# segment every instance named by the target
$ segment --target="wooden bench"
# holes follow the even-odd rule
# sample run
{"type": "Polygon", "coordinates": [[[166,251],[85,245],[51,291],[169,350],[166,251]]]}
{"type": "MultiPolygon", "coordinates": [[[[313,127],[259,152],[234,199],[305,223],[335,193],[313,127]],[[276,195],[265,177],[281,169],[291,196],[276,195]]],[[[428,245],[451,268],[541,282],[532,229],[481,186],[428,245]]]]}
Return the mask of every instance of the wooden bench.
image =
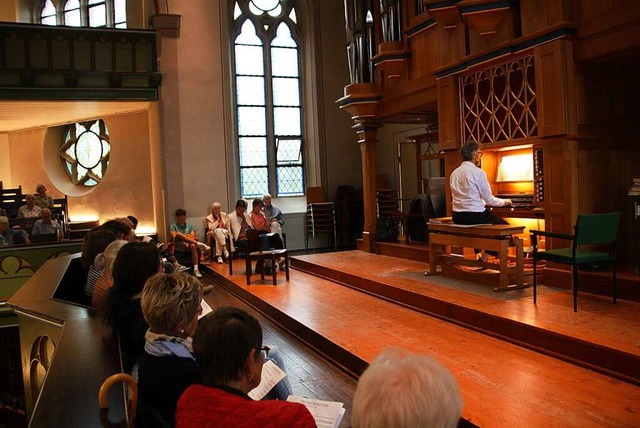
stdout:
{"type": "MultiPolygon", "coordinates": [[[[499,272],[497,284],[493,291],[504,291],[529,287],[524,282],[524,267],[523,244],[522,240],[514,235],[523,233],[525,226],[497,225],[477,225],[471,226],[453,224],[450,218],[434,219],[428,223],[429,235],[429,260],[430,266],[429,275],[437,274],[436,265],[438,260],[445,264],[471,266],[487,269],[496,269],[497,265],[479,260],[472,260],[451,256],[451,246],[455,246],[495,251],[499,252],[499,272]],[[511,246],[516,248],[516,261],[515,266],[508,266],[508,250],[511,246]],[[444,245],[445,249],[444,254],[438,258],[436,250],[437,245],[444,245]],[[515,284],[509,284],[509,275],[515,276],[515,284]]],[[[461,275],[456,275],[456,269],[450,270],[443,269],[442,274],[468,280],[471,275],[477,275],[472,272],[463,273],[458,269],[461,275]]],[[[487,278],[486,271],[477,271],[487,278]]]]}

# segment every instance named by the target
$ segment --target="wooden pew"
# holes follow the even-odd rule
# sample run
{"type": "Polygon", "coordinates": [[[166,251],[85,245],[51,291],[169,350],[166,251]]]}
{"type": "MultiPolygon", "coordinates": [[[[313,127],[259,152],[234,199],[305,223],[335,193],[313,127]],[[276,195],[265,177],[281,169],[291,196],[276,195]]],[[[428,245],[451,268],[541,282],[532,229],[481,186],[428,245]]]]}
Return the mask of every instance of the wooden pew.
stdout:
{"type": "Polygon", "coordinates": [[[476,275],[478,282],[491,282],[490,276],[484,271],[480,271],[476,274],[470,271],[465,272],[459,269],[446,269],[445,265],[456,265],[471,266],[489,269],[496,269],[497,264],[451,256],[451,246],[474,248],[497,251],[500,259],[498,281],[494,291],[504,291],[529,287],[524,282],[524,267],[523,244],[522,240],[514,235],[523,233],[525,226],[497,225],[477,225],[473,226],[453,224],[450,218],[433,219],[428,223],[429,235],[429,259],[430,267],[429,274],[434,276],[437,272],[436,265],[438,261],[443,263],[442,274],[467,280],[476,275]],[[511,246],[516,248],[516,261],[515,266],[508,266],[508,250],[511,246]],[[443,255],[437,256],[436,247],[444,244],[445,250],[443,255]],[[515,284],[509,284],[509,275],[515,275],[515,284]]]}

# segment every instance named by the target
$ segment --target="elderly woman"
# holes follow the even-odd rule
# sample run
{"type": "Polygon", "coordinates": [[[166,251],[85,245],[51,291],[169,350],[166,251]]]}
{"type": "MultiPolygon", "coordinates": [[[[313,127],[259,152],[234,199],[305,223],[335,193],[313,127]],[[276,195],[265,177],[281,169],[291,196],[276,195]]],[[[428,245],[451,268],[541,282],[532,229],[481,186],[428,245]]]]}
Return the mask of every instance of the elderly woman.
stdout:
{"type": "Polygon", "coordinates": [[[21,229],[11,229],[9,226],[9,219],[5,216],[0,216],[0,246],[5,246],[14,245],[14,238],[17,236],[21,236],[27,244],[30,243],[27,233],[21,229]]]}
{"type": "Polygon", "coordinates": [[[101,227],[96,227],[86,234],[83,241],[81,262],[87,273],[87,278],[85,284],[85,293],[87,297],[91,298],[93,294],[96,282],[102,271],[95,266],[95,258],[106,249],[109,244],[117,239],[114,233],[101,227]]]}
{"type": "Polygon", "coordinates": [[[463,404],[456,381],[452,373],[440,363],[430,356],[413,354],[400,349],[390,348],[377,357],[360,377],[353,401],[352,424],[354,428],[395,427],[400,428],[431,427],[453,428],[457,426],[462,412],[463,404]]]}
{"type": "MultiPolygon", "coordinates": [[[[212,248],[215,244],[215,256],[218,263],[223,264],[223,255],[226,260],[229,256],[229,252],[226,246],[226,239],[230,236],[228,215],[224,212],[221,212],[221,204],[218,202],[214,202],[211,207],[211,213],[206,218],[206,227],[207,233],[206,237],[207,243],[212,248]]],[[[231,246],[233,247],[233,244],[231,240],[231,246]]],[[[233,248],[230,250],[233,252],[233,248]]]]}
{"type": "Polygon", "coordinates": [[[35,196],[32,194],[27,194],[25,198],[26,200],[26,204],[19,207],[17,215],[18,218],[35,218],[41,216],[41,208],[35,204],[35,196]]]}
{"type": "Polygon", "coordinates": [[[308,410],[302,404],[271,400],[254,401],[246,394],[261,383],[262,366],[270,348],[262,346],[262,329],[257,319],[240,309],[229,307],[223,307],[205,316],[200,322],[193,341],[193,350],[203,376],[203,385],[191,385],[184,393],[179,400],[176,413],[176,427],[214,426],[219,427],[256,426],[311,427],[317,426],[308,410]]]}
{"type": "Polygon", "coordinates": [[[113,286],[112,269],[113,264],[121,248],[129,242],[129,241],[119,239],[110,243],[103,252],[97,255],[94,262],[94,268],[100,271],[100,275],[97,279],[93,290],[92,301],[92,306],[95,308],[100,308],[104,303],[109,290],[113,286]]]}
{"type": "Polygon", "coordinates": [[[151,409],[161,416],[169,425],[174,426],[175,412],[178,399],[188,386],[202,382],[202,375],[193,355],[191,338],[195,332],[199,316],[202,312],[203,287],[195,277],[182,273],[166,274],[160,273],[147,280],[142,294],[141,303],[143,315],[149,326],[145,336],[145,351],[140,361],[138,373],[139,399],[139,407],[143,414],[151,409]]]}
{"type": "Polygon", "coordinates": [[[47,194],[48,190],[44,184],[39,184],[36,186],[35,205],[41,208],[51,208],[53,205],[53,198],[47,194]]]}

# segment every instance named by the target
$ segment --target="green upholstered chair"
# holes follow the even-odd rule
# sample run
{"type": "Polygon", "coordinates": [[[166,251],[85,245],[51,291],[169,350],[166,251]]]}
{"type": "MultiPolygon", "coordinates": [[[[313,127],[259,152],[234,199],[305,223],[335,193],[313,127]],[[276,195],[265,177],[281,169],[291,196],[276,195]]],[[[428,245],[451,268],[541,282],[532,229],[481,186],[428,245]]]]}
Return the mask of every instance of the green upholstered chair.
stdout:
{"type": "Polygon", "coordinates": [[[535,230],[531,231],[533,251],[533,265],[534,305],[537,299],[536,293],[537,279],[536,261],[545,260],[557,263],[572,265],[572,284],[574,307],[574,312],[577,311],[578,277],[578,266],[602,262],[611,262],[613,279],[613,303],[616,303],[617,295],[616,285],[615,244],[620,215],[619,211],[613,213],[578,215],[577,222],[574,227],[575,233],[571,235],[535,230]],[[538,251],[538,236],[563,239],[572,241],[572,247],[562,248],[543,251],[538,251]],[[584,245],[596,245],[598,244],[609,244],[609,252],[580,248],[584,245]]]}

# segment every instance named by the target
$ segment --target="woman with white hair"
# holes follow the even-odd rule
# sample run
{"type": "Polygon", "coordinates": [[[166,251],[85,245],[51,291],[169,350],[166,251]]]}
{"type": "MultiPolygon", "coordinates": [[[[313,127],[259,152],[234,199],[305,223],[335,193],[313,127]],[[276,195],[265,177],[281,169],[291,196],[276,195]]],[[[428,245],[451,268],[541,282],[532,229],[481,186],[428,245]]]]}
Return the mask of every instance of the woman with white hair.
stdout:
{"type": "Polygon", "coordinates": [[[0,216],[0,246],[7,246],[14,245],[14,238],[17,236],[21,236],[24,240],[26,244],[30,243],[27,233],[22,229],[11,229],[9,226],[9,219],[5,216],[0,216]]]}
{"type": "MultiPolygon", "coordinates": [[[[229,252],[226,246],[226,239],[230,236],[229,227],[229,222],[227,213],[221,211],[221,204],[218,202],[214,202],[211,207],[211,213],[206,218],[206,237],[207,245],[213,248],[215,244],[215,256],[218,263],[223,264],[223,257],[228,260],[229,252]]],[[[231,241],[231,246],[233,247],[233,241],[231,241]]],[[[231,248],[232,253],[235,249],[231,248]]]]}
{"type": "Polygon", "coordinates": [[[95,283],[92,298],[92,306],[96,308],[100,308],[106,300],[109,289],[113,286],[112,267],[114,261],[121,248],[130,241],[120,239],[112,242],[108,245],[104,251],[96,256],[94,263],[95,268],[101,272],[95,283]]]}
{"type": "Polygon", "coordinates": [[[49,208],[53,206],[53,198],[47,194],[48,190],[44,184],[38,184],[36,187],[35,204],[41,208],[49,208]]]}
{"type": "Polygon", "coordinates": [[[383,427],[406,428],[420,427],[425,428],[456,428],[461,415],[463,404],[456,381],[451,372],[435,359],[426,355],[419,355],[396,349],[388,349],[378,356],[365,371],[359,380],[354,397],[351,422],[354,428],[366,428],[383,427]]]}

